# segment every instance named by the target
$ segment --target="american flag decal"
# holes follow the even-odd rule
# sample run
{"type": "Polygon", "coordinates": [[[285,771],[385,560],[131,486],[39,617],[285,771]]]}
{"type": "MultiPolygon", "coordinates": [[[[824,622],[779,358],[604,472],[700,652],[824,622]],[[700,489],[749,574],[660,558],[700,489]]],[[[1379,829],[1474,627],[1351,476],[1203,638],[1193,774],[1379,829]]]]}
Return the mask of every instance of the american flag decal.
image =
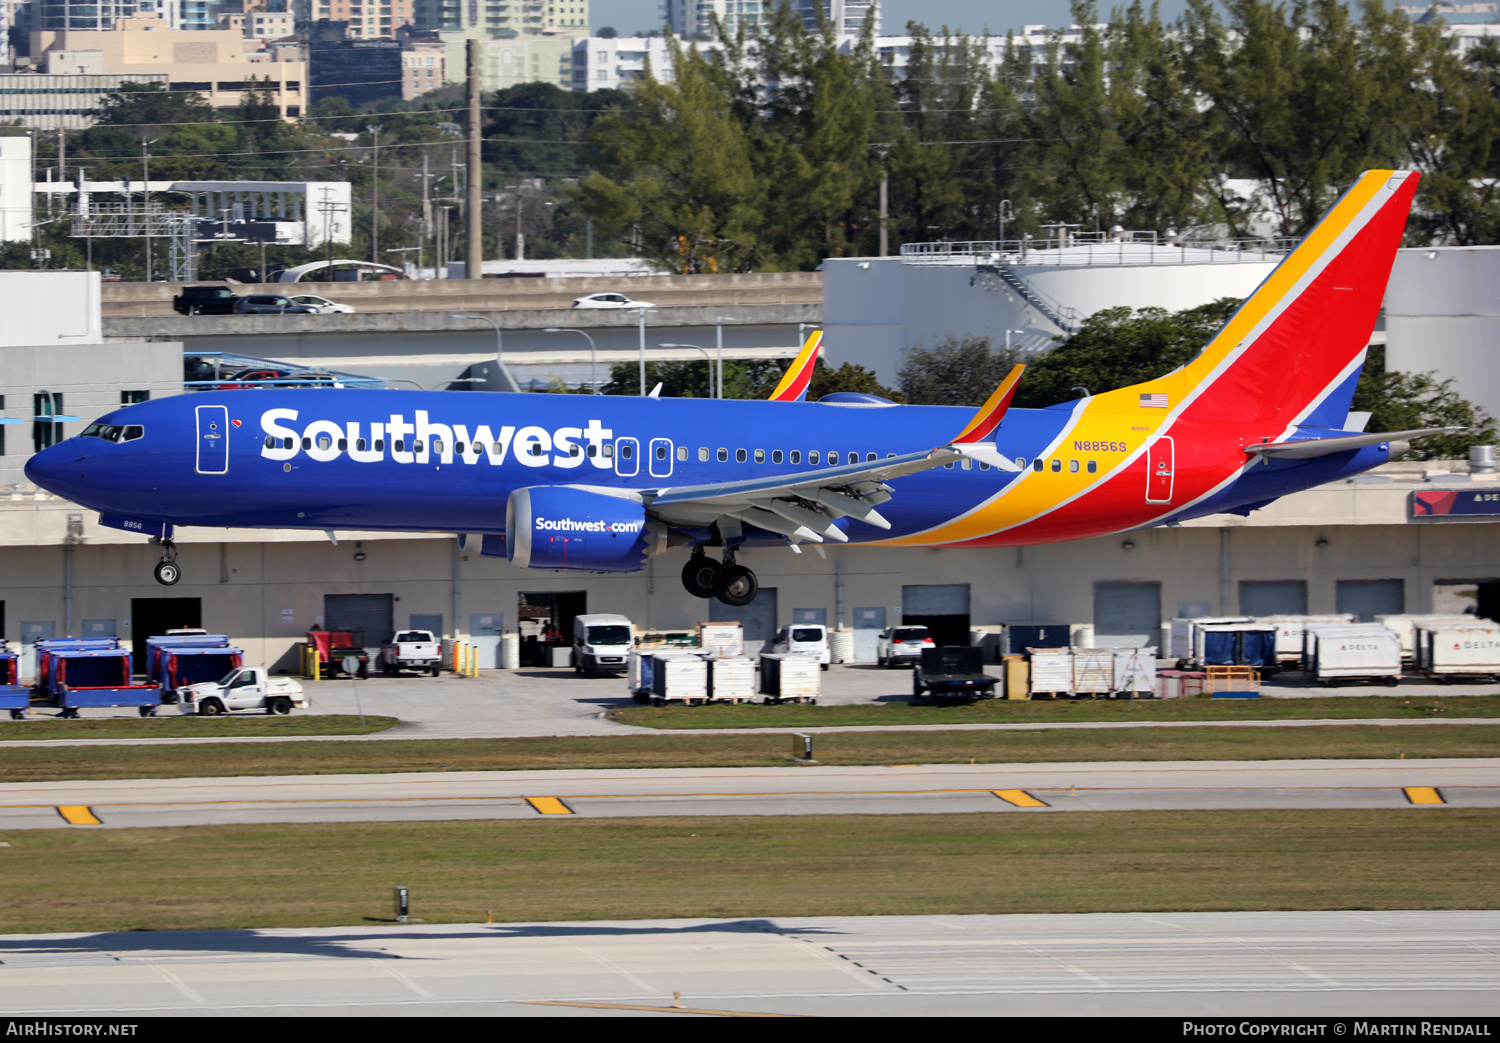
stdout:
{"type": "Polygon", "coordinates": [[[1168,408],[1168,395],[1163,393],[1142,393],[1140,396],[1140,407],[1145,408],[1168,408]]]}

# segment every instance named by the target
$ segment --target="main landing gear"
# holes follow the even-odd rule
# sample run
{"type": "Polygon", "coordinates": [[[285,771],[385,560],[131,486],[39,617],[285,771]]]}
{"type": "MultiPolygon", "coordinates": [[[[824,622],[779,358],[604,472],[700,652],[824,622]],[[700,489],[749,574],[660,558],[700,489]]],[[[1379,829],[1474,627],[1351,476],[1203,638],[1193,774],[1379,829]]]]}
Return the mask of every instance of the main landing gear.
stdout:
{"type": "Polygon", "coordinates": [[[177,551],[174,542],[170,539],[152,538],[151,543],[162,547],[162,560],[154,567],[153,572],[155,578],[158,583],[166,586],[175,585],[181,577],[181,571],[176,562],[177,551]]]}
{"type": "Polygon", "coordinates": [[[726,548],[722,563],[713,561],[701,548],[695,548],[682,573],[684,588],[695,597],[704,598],[714,597],[728,605],[737,607],[750,604],[758,594],[758,581],[753,571],[734,562],[734,548],[726,548]]]}

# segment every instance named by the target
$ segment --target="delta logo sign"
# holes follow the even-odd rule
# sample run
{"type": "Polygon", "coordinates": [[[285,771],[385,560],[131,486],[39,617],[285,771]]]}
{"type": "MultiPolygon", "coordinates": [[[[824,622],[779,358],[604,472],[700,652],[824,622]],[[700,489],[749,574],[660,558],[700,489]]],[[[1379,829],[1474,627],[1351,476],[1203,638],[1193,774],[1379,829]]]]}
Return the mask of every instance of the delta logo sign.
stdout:
{"type": "Polygon", "coordinates": [[[1500,515],[1500,491],[1456,490],[1434,490],[1414,492],[1411,507],[1413,518],[1432,517],[1500,515]]]}

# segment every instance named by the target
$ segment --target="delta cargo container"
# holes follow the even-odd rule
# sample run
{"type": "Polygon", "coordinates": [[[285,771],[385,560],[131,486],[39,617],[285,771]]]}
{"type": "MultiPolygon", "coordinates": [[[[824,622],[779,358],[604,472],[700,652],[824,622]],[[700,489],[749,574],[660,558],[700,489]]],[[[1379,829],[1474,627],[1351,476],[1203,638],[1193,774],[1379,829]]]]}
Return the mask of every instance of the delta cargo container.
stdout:
{"type": "Polygon", "coordinates": [[[1402,672],[1401,642],[1394,632],[1380,624],[1336,624],[1310,625],[1305,629],[1303,667],[1307,674],[1325,684],[1340,680],[1379,680],[1390,686],[1397,686],[1402,672]]]}

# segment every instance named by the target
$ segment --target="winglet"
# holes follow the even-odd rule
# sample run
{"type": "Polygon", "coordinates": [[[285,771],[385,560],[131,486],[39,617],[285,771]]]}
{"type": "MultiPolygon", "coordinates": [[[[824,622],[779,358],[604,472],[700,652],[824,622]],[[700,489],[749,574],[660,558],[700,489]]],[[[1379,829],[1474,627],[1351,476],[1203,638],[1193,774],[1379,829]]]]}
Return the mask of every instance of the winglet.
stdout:
{"type": "Polygon", "coordinates": [[[960,434],[952,440],[957,445],[980,442],[991,436],[1001,422],[1015,394],[1024,369],[1024,364],[1016,364],[960,434]]]}
{"type": "Polygon", "coordinates": [[[769,397],[769,401],[805,401],[816,364],[822,336],[822,330],[814,330],[808,338],[801,351],[789,367],[777,387],[769,397]]]}

